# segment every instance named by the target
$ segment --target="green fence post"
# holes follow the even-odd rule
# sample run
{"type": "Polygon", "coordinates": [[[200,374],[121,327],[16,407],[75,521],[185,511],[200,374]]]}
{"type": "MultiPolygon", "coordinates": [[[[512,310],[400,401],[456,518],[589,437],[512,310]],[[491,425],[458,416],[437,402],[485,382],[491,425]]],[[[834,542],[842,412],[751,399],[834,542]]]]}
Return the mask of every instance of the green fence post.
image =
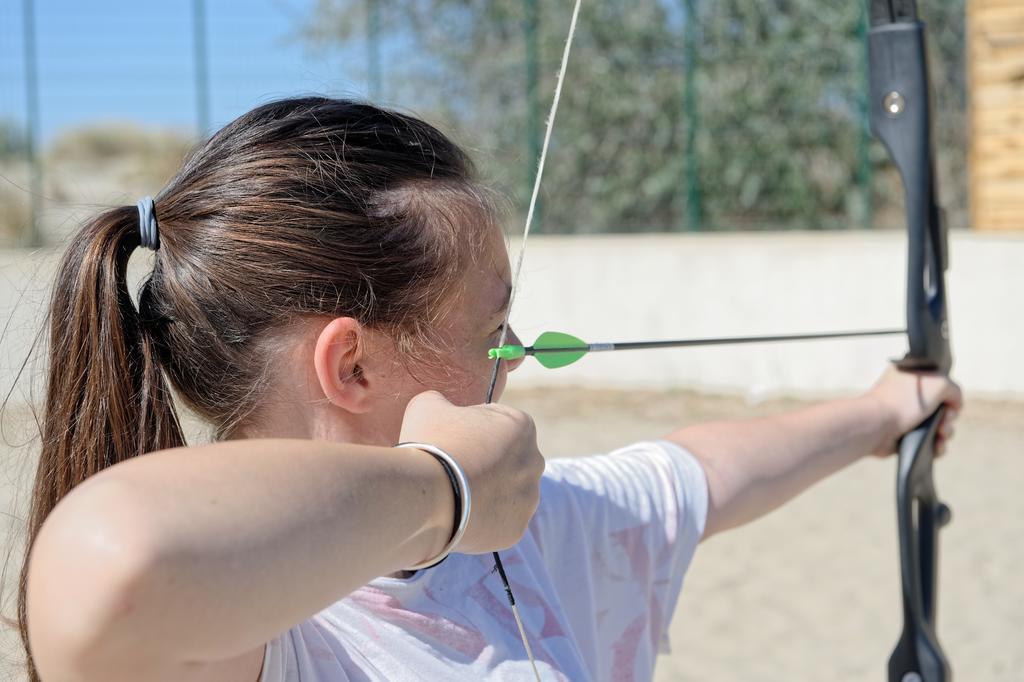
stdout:
{"type": "Polygon", "coordinates": [[[205,0],[193,0],[192,6],[193,30],[193,44],[195,68],[195,77],[197,116],[197,125],[200,137],[205,137],[210,129],[210,99],[205,0]]]}
{"type": "Polygon", "coordinates": [[[23,38],[26,82],[27,131],[26,154],[30,169],[29,193],[30,197],[30,214],[29,221],[22,236],[22,242],[25,246],[38,247],[42,242],[40,225],[42,209],[42,171],[38,152],[39,120],[40,115],[35,21],[33,0],[23,0],[23,38]]]}
{"type": "MultiPolygon", "coordinates": [[[[525,177],[526,196],[529,196],[538,168],[541,151],[539,86],[539,48],[538,44],[539,14],[538,0],[524,0],[524,12],[525,82],[527,106],[526,130],[528,157],[525,177]]],[[[539,196],[534,213],[534,230],[538,232],[542,231],[542,203],[539,196]]]]}
{"type": "Polygon", "coordinates": [[[861,227],[868,230],[872,227],[873,215],[872,167],[870,157],[870,145],[872,137],[870,128],[869,73],[868,44],[869,16],[866,2],[861,4],[861,14],[858,33],[862,50],[862,67],[861,96],[859,100],[859,110],[858,165],[857,180],[861,198],[861,227]]]}
{"type": "Polygon", "coordinates": [[[697,62],[697,17],[695,9],[695,0],[684,0],[685,17],[684,34],[684,76],[685,80],[683,98],[684,114],[686,119],[685,162],[686,208],[686,221],[683,227],[684,231],[698,231],[702,229],[701,192],[699,174],[699,167],[696,144],[696,136],[699,123],[696,82],[695,77],[697,62]]]}
{"type": "Polygon", "coordinates": [[[368,90],[369,99],[376,102],[382,95],[381,61],[380,54],[380,9],[378,0],[367,0],[366,5],[367,37],[368,90]]]}

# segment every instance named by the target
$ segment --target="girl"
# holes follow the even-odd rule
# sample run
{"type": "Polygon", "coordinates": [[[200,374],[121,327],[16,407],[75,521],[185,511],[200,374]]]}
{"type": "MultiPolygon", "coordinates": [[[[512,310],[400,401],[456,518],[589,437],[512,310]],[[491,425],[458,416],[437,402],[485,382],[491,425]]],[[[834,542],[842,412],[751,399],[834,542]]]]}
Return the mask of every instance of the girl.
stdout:
{"type": "MultiPolygon", "coordinates": [[[[492,370],[486,352],[500,338],[511,286],[508,260],[490,194],[474,181],[468,158],[438,130],[418,120],[361,103],[305,97],[265,104],[226,126],[193,155],[155,201],[107,211],[76,234],[60,267],[50,315],[51,347],[41,454],[30,522],[31,551],[22,575],[20,621],[34,676],[53,681],[123,680],[265,682],[430,679],[522,679],[534,676],[487,551],[502,550],[539,672],[544,679],[593,680],[650,679],[688,565],[699,540],[763,515],[821,478],[868,454],[891,454],[899,437],[944,402],[952,408],[940,434],[947,440],[961,398],[946,378],[889,371],[868,394],[766,419],[692,426],[606,455],[542,463],[529,417],[500,405],[481,406],[492,370]],[[216,428],[215,444],[185,448],[171,392],[216,428]],[[155,249],[154,267],[134,305],[126,286],[126,261],[139,245],[155,249]]],[[[497,397],[514,363],[498,368],[497,397]]]]}

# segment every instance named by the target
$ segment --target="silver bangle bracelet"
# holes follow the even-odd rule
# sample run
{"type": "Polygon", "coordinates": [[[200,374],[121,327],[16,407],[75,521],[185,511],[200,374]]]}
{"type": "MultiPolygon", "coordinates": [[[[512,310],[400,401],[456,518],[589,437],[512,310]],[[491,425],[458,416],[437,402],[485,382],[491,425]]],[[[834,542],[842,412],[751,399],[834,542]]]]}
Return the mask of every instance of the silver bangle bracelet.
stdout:
{"type": "Polygon", "coordinates": [[[433,456],[440,461],[447,471],[449,476],[458,488],[454,492],[461,496],[461,508],[459,518],[448,543],[437,556],[407,568],[407,570],[419,570],[431,567],[443,560],[451,553],[461,540],[468,525],[471,511],[471,493],[467,477],[457,461],[447,452],[433,445],[414,442],[402,442],[394,447],[419,449],[433,456]]]}

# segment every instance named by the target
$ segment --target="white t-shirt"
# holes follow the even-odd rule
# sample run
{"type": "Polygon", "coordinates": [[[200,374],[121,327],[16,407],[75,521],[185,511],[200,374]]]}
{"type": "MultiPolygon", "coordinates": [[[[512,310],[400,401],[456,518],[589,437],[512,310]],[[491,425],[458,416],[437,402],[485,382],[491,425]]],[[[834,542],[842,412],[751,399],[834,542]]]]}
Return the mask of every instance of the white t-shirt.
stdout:
{"type": "MultiPolygon", "coordinates": [[[[704,530],[708,503],[706,482],[702,468],[693,456],[672,442],[640,442],[607,455],[549,460],[541,485],[541,502],[520,543],[501,554],[543,680],[600,681],[651,680],[657,652],[667,650],[667,631],[685,573],[704,530]]],[[[534,678],[491,555],[452,555],[438,567],[417,573],[408,579],[378,578],[271,641],[267,645],[261,682],[317,682],[423,680],[526,680],[534,678]]]]}

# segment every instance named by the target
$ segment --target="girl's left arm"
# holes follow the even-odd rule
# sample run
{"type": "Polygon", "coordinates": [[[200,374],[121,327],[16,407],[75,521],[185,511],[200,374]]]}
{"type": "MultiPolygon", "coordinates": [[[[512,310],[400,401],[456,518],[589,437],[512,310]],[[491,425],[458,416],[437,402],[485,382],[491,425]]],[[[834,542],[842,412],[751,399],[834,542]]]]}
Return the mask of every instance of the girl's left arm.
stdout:
{"type": "Polygon", "coordinates": [[[940,454],[953,432],[952,425],[962,405],[961,393],[956,384],[944,376],[930,373],[905,372],[890,368],[870,390],[857,397],[830,401],[784,414],[741,421],[715,422],[684,427],[666,437],[692,453],[704,466],[709,488],[709,505],[705,537],[746,523],[770,512],[818,481],[867,455],[886,456],[894,453],[900,437],[911,430],[944,403],[948,408],[940,430],[936,452],[940,454]]]}

